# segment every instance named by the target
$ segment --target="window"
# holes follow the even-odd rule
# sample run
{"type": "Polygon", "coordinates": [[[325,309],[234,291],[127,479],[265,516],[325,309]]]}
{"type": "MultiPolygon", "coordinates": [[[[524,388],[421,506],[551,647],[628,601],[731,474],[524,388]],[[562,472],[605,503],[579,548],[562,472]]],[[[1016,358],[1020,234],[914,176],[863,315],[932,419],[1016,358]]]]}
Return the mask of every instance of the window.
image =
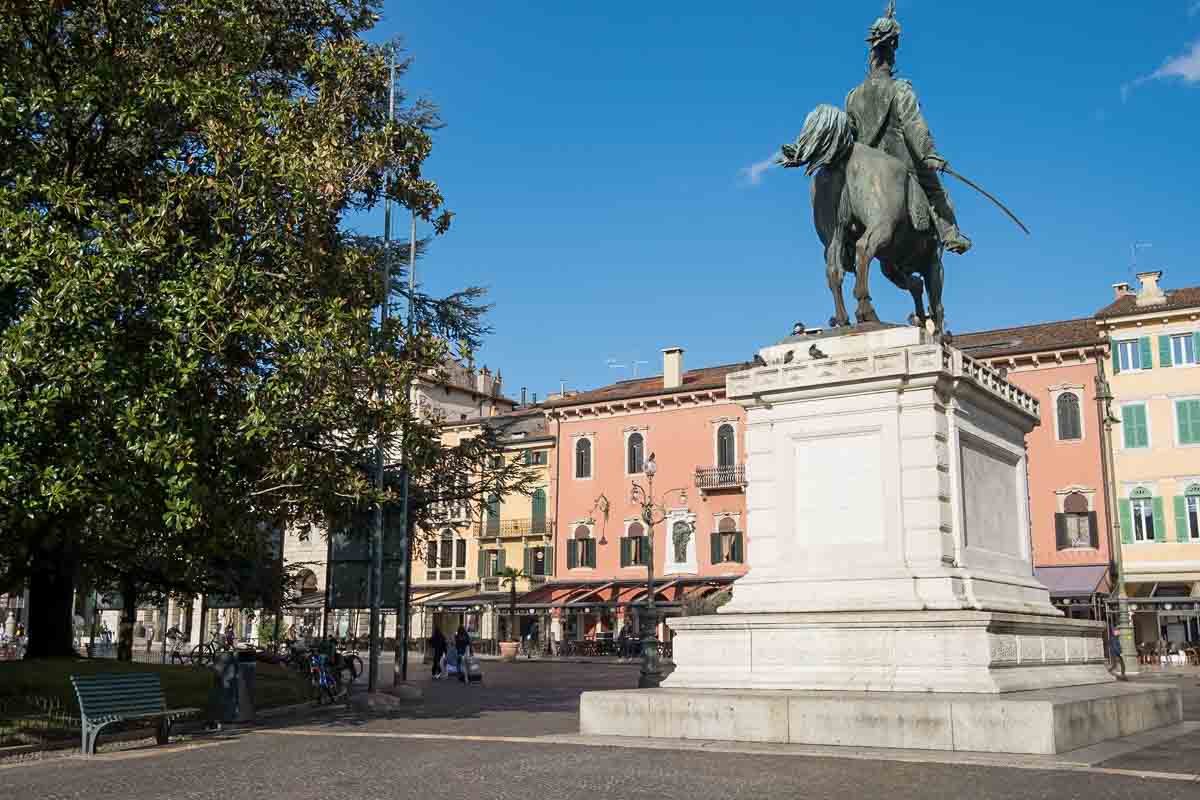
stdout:
{"type": "Polygon", "coordinates": [[[491,578],[496,577],[505,569],[504,550],[480,550],[480,578],[491,578]]]}
{"type": "Polygon", "coordinates": [[[734,467],[736,459],[734,433],[734,427],[727,423],[719,426],[717,433],[717,467],[734,467]]]}
{"type": "Polygon", "coordinates": [[[531,499],[531,526],[530,533],[535,535],[548,533],[546,517],[546,493],[544,489],[538,488],[533,493],[531,499]]]}
{"type": "Polygon", "coordinates": [[[639,433],[636,432],[629,435],[627,442],[627,474],[638,474],[643,472],[644,454],[644,437],[639,433]]]}
{"type": "Polygon", "coordinates": [[[455,567],[459,569],[465,569],[466,565],[466,561],[467,543],[465,539],[458,539],[455,543],[455,567]]]}
{"type": "Polygon", "coordinates": [[[578,479],[587,479],[591,477],[592,468],[591,459],[591,442],[587,439],[581,439],[576,443],[575,450],[575,477],[578,479]]]}
{"type": "Polygon", "coordinates": [[[489,460],[491,468],[497,470],[504,468],[504,460],[503,456],[495,455],[496,456],[491,456],[489,460]]]}
{"type": "Polygon", "coordinates": [[[1200,348],[1200,332],[1159,337],[1160,362],[1162,367],[1175,366],[1189,366],[1197,363],[1197,352],[1200,348]]]}
{"type": "Polygon", "coordinates": [[[649,544],[642,525],[636,521],[629,525],[626,536],[621,539],[621,567],[638,566],[645,566],[649,560],[649,544]]]}
{"type": "Polygon", "coordinates": [[[1071,392],[1065,392],[1058,397],[1057,406],[1058,439],[1064,441],[1082,439],[1080,406],[1079,397],[1071,392]]]}
{"type": "Polygon", "coordinates": [[[1153,499],[1148,490],[1140,488],[1131,492],[1129,503],[1132,522],[1133,541],[1138,542],[1153,542],[1156,538],[1155,533],[1156,529],[1154,516],[1153,499]]]}
{"type": "Polygon", "coordinates": [[[545,450],[526,450],[524,456],[524,463],[531,466],[536,465],[546,465],[548,462],[548,452],[545,450]]]}
{"type": "Polygon", "coordinates": [[[1177,440],[1180,445],[1200,444],[1200,400],[1193,399],[1176,401],[1177,440]]]}
{"type": "Polygon", "coordinates": [[[487,517],[486,530],[488,535],[493,536],[499,535],[500,531],[500,499],[498,495],[493,494],[488,499],[485,505],[485,509],[487,517]]]}
{"type": "Polygon", "coordinates": [[[300,577],[300,591],[302,596],[314,595],[319,591],[317,578],[314,572],[306,569],[301,572],[300,577]]]}
{"type": "Polygon", "coordinates": [[[596,541],[591,537],[588,527],[584,525],[578,525],[575,530],[572,539],[567,541],[567,569],[582,568],[596,568],[596,541]]]}
{"type": "Polygon", "coordinates": [[[1116,372],[1145,369],[1151,369],[1153,365],[1149,336],[1138,339],[1124,340],[1113,343],[1116,349],[1114,360],[1114,368],[1116,372]]]}
{"type": "Polygon", "coordinates": [[[712,563],[743,562],[743,551],[742,533],[737,530],[737,519],[730,517],[725,517],[718,522],[717,530],[712,535],[712,563]]]}
{"type": "Polygon", "coordinates": [[[549,548],[541,547],[526,548],[524,556],[524,571],[526,575],[543,576],[550,574],[549,568],[550,558],[550,552],[549,548]]]}
{"type": "Polygon", "coordinates": [[[1175,497],[1176,536],[1177,541],[1183,543],[1200,542],[1200,484],[1192,484],[1187,489],[1184,495],[1175,497]]]}
{"type": "Polygon", "coordinates": [[[1055,515],[1056,538],[1057,550],[1072,548],[1098,548],[1098,533],[1095,514],[1090,511],[1087,498],[1081,492],[1071,492],[1064,500],[1062,513],[1055,515]]]}
{"type": "Polygon", "coordinates": [[[1122,406],[1122,424],[1124,448],[1129,449],[1145,448],[1149,447],[1149,435],[1146,411],[1146,406],[1142,403],[1122,406]]]}

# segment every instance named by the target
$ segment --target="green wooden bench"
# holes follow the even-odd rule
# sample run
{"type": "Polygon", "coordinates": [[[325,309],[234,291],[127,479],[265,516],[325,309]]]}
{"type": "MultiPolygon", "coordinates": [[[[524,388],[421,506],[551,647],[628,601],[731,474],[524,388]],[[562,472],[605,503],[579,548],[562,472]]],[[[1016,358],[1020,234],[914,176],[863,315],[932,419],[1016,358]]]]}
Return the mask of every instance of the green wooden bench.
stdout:
{"type": "Polygon", "coordinates": [[[159,744],[167,743],[171,727],[175,720],[198,713],[200,709],[190,708],[167,710],[159,676],[151,672],[129,673],[113,673],[70,677],[79,701],[82,732],[82,750],[85,755],[94,755],[97,736],[104,727],[115,723],[134,720],[158,720],[157,739],[159,744]]]}

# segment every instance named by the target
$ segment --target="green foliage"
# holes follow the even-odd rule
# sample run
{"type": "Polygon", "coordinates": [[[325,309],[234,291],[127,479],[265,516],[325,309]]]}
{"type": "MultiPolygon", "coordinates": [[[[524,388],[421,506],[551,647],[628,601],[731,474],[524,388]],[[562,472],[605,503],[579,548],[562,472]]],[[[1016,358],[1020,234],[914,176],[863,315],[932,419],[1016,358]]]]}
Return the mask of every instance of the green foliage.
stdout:
{"type": "Polygon", "coordinates": [[[441,299],[414,296],[411,334],[403,316],[377,326],[374,315],[384,265],[401,259],[341,228],[345,213],[373,207],[389,194],[440,233],[451,223],[437,185],[421,174],[437,118],[432,106],[400,97],[398,120],[387,118],[388,49],[362,38],[378,18],[375,0],[116,0],[95,4],[8,2],[0,5],[0,573],[16,580],[48,565],[113,585],[126,581],[156,590],[238,590],[240,565],[263,558],[263,526],[314,526],[339,510],[389,500],[394,488],[376,489],[368,471],[375,434],[405,430],[414,444],[435,451],[436,429],[416,419],[401,386],[452,356],[449,341],[471,350],[483,332],[478,288],[441,299]],[[375,387],[392,388],[381,401],[375,387]]]}

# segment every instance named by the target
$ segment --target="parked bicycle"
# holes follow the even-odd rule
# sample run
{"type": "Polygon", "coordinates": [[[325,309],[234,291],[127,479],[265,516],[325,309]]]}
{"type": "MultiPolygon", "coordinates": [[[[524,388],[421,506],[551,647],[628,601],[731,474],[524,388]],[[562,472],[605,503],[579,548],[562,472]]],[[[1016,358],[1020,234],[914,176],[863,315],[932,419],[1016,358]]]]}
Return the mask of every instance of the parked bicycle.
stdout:
{"type": "Polygon", "coordinates": [[[347,673],[343,670],[335,668],[332,664],[330,657],[322,653],[312,653],[310,657],[310,682],[312,689],[314,701],[319,705],[326,700],[332,704],[344,695],[347,699],[351,690],[352,680],[347,680],[347,673]]]}
{"type": "Polygon", "coordinates": [[[227,637],[223,636],[219,631],[213,631],[208,642],[198,644],[190,651],[189,661],[192,665],[201,666],[214,663],[220,653],[233,651],[233,648],[227,637]]]}

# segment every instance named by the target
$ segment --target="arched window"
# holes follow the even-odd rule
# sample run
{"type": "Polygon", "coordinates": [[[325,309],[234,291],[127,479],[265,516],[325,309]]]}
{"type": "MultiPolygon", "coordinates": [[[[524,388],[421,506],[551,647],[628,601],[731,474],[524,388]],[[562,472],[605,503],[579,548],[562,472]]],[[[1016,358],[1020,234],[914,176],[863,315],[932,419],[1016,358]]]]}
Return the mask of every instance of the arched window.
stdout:
{"type": "Polygon", "coordinates": [[[739,563],[743,561],[743,554],[742,534],[738,529],[738,521],[733,517],[724,517],[718,522],[717,531],[713,533],[712,550],[712,560],[714,564],[730,562],[735,562],[739,563]]]}
{"type": "Polygon", "coordinates": [[[732,425],[726,423],[719,426],[717,433],[717,467],[731,467],[735,465],[735,452],[734,429],[732,425]]]}
{"type": "Polygon", "coordinates": [[[315,594],[319,591],[318,586],[318,581],[315,573],[310,570],[304,570],[299,574],[300,592],[302,596],[307,596],[315,594]]]}
{"type": "Polygon", "coordinates": [[[1058,440],[1079,440],[1082,436],[1079,396],[1071,392],[1064,392],[1057,399],[1058,440]]]}
{"type": "Polygon", "coordinates": [[[644,454],[644,439],[642,434],[636,432],[629,435],[627,442],[627,470],[628,474],[638,474],[643,472],[644,454]]]}
{"type": "Polygon", "coordinates": [[[567,541],[567,569],[582,568],[596,568],[596,541],[592,538],[589,528],[585,525],[580,525],[575,528],[572,539],[567,541]]]}
{"type": "Polygon", "coordinates": [[[454,538],[452,529],[447,528],[442,530],[440,537],[439,548],[439,555],[438,560],[441,567],[448,568],[452,566],[453,562],[453,556],[454,538]]]}
{"type": "Polygon", "coordinates": [[[648,563],[649,555],[649,544],[645,535],[645,528],[638,522],[633,522],[627,527],[626,536],[621,539],[621,566],[643,566],[648,563]]]}
{"type": "Polygon", "coordinates": [[[575,450],[575,477],[579,479],[591,478],[591,442],[587,439],[581,439],[576,443],[575,450]]]}
{"type": "Polygon", "coordinates": [[[1096,547],[1098,543],[1095,538],[1094,523],[1087,498],[1080,492],[1072,492],[1063,499],[1063,513],[1056,518],[1056,534],[1058,549],[1090,547],[1096,547]]]}

